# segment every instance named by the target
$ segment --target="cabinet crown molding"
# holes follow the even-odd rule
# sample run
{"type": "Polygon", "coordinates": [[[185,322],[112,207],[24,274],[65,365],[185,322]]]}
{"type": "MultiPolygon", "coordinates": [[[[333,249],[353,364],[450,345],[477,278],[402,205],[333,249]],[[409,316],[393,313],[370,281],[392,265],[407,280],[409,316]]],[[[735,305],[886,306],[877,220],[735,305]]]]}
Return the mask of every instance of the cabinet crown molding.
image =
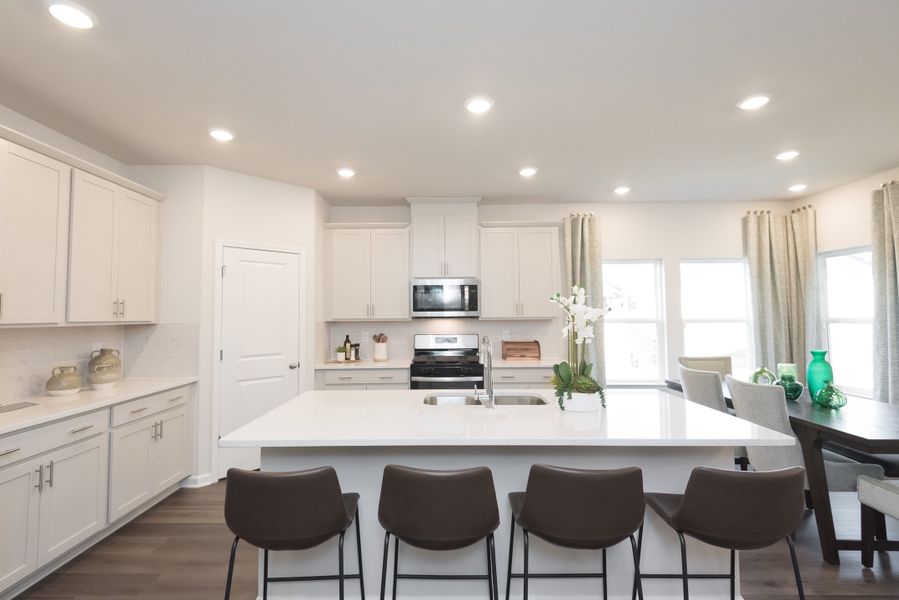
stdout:
{"type": "Polygon", "coordinates": [[[410,223],[367,223],[347,222],[345,223],[339,222],[324,223],[324,229],[402,229],[410,227],[410,223]]]}
{"type": "Polygon", "coordinates": [[[459,204],[476,204],[480,202],[482,198],[481,196],[426,196],[422,197],[406,197],[406,201],[411,205],[416,204],[442,204],[446,205],[459,204]]]}

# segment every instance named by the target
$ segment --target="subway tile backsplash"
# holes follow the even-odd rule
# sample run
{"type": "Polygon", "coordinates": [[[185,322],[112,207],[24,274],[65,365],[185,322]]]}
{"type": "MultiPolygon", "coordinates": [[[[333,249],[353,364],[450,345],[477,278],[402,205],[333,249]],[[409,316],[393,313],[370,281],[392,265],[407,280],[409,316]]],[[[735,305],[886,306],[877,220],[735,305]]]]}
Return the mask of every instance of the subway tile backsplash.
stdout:
{"type": "Polygon", "coordinates": [[[75,365],[86,386],[87,365],[89,361],[91,349],[94,344],[123,350],[123,326],[96,326],[92,327],[62,327],[7,329],[0,329],[0,402],[27,397],[44,395],[46,382],[55,366],[75,365]]]}
{"type": "Polygon", "coordinates": [[[123,372],[126,377],[152,377],[197,376],[199,368],[199,326],[195,323],[163,323],[152,325],[130,325],[125,328],[124,338],[125,358],[123,365],[123,372]]]}

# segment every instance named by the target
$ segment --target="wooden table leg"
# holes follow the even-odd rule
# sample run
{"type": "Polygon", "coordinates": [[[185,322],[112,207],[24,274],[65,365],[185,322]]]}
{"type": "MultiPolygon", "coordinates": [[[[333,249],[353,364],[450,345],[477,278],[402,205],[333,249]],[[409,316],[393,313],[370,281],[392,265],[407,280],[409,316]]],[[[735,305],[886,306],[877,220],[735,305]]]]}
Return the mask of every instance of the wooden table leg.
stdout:
{"type": "Polygon", "coordinates": [[[822,448],[822,439],[818,430],[793,423],[794,430],[801,445],[819,536],[823,559],[829,564],[838,565],[840,561],[838,551],[832,512],[828,490],[822,448]]]}

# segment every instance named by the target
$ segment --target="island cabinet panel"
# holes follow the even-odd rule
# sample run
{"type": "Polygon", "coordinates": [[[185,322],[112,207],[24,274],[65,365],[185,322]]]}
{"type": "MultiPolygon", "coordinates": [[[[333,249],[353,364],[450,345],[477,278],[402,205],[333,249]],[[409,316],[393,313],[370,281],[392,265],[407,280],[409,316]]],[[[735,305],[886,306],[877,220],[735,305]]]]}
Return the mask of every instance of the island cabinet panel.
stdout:
{"type": "Polygon", "coordinates": [[[558,227],[482,227],[481,232],[481,292],[482,302],[481,319],[552,319],[559,313],[549,299],[560,287],[560,268],[558,227]]]}
{"type": "Polygon", "coordinates": [[[409,234],[407,228],[349,228],[331,230],[330,304],[332,320],[409,320],[409,234]]]}
{"type": "Polygon", "coordinates": [[[39,324],[62,323],[65,319],[66,277],[69,224],[70,167],[33,151],[0,139],[0,258],[0,325],[39,324]]]}
{"type": "Polygon", "coordinates": [[[40,514],[38,530],[38,558],[41,565],[53,560],[104,528],[106,524],[107,498],[108,440],[104,434],[53,452],[43,457],[44,479],[40,497],[40,514]]]}
{"type": "Polygon", "coordinates": [[[34,470],[31,461],[0,469],[0,504],[3,508],[0,514],[0,590],[7,588],[20,580],[36,569],[38,564],[37,549],[37,540],[39,509],[39,494],[36,488],[39,473],[34,470]]]}
{"type": "Polygon", "coordinates": [[[155,320],[157,279],[157,231],[158,207],[155,201],[85,172],[74,170],[73,182],[69,266],[68,322],[151,322],[155,320]]]}

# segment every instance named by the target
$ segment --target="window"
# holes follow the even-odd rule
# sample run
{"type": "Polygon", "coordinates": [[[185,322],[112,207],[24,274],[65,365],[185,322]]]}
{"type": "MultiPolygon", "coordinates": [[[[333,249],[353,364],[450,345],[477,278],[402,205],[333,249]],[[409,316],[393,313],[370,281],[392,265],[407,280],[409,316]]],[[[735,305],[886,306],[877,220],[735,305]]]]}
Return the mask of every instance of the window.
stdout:
{"type": "Polygon", "coordinates": [[[657,261],[611,261],[603,264],[603,286],[605,303],[611,310],[604,322],[606,378],[608,383],[659,383],[664,378],[662,373],[664,340],[664,330],[661,273],[661,263],[657,261]]]}
{"type": "Polygon", "coordinates": [[[685,261],[680,264],[681,286],[681,308],[684,327],[684,355],[689,356],[732,356],[734,376],[747,377],[751,371],[751,337],[747,271],[745,261],[740,260],[685,261]]]}
{"type": "Polygon", "coordinates": [[[833,365],[835,383],[847,392],[871,397],[873,386],[873,300],[872,255],[870,249],[856,249],[847,251],[821,254],[823,301],[822,312],[824,319],[829,362],[833,365]]]}

